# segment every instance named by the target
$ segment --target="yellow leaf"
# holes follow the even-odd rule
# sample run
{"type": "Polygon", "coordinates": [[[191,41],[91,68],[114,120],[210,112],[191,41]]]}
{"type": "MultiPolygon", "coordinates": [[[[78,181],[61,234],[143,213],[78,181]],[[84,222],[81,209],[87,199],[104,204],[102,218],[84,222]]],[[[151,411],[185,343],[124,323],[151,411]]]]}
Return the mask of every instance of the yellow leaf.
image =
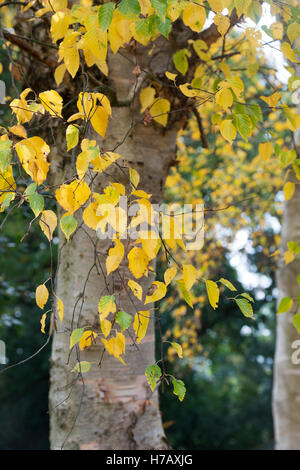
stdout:
{"type": "Polygon", "coordinates": [[[106,338],[110,333],[112,327],[112,323],[108,320],[106,319],[104,319],[100,321],[100,324],[102,332],[105,337],[106,338]]]}
{"type": "Polygon", "coordinates": [[[281,96],[282,96],[280,92],[275,92],[275,93],[268,97],[261,96],[260,98],[268,104],[268,106],[272,107],[276,107],[276,106],[278,102],[281,98],[281,96]]]}
{"type": "Polygon", "coordinates": [[[274,39],[280,40],[282,39],[284,30],[283,25],[281,22],[274,22],[270,27],[274,39]]]}
{"type": "Polygon", "coordinates": [[[41,332],[45,334],[45,326],[46,318],[47,314],[45,313],[44,313],[41,318],[40,322],[41,326],[41,332]]]}
{"type": "Polygon", "coordinates": [[[151,287],[151,291],[153,288],[154,287],[156,287],[155,291],[150,295],[147,295],[145,300],[145,304],[155,302],[163,298],[166,294],[167,290],[166,285],[162,282],[158,281],[154,281],[151,287]]]}
{"type": "Polygon", "coordinates": [[[105,136],[106,131],[108,123],[108,114],[106,110],[102,106],[98,106],[95,112],[93,112],[91,119],[91,123],[95,131],[99,134],[104,138],[105,136]]]}
{"type": "Polygon", "coordinates": [[[177,268],[175,266],[170,268],[169,268],[165,271],[164,275],[164,279],[166,286],[168,286],[174,278],[177,272],[177,268]]]}
{"type": "Polygon", "coordinates": [[[115,240],[115,246],[109,250],[108,255],[106,259],[106,263],[107,275],[116,270],[119,266],[124,256],[125,251],[123,243],[119,240],[115,240]]]}
{"type": "Polygon", "coordinates": [[[48,299],[49,295],[49,294],[48,290],[44,284],[40,285],[36,288],[35,296],[36,302],[39,308],[43,309],[48,299]]]}
{"type": "Polygon", "coordinates": [[[57,85],[58,87],[61,83],[64,77],[66,71],[66,67],[64,63],[62,63],[55,69],[54,76],[57,85]]]}
{"type": "Polygon", "coordinates": [[[128,285],[135,296],[136,297],[141,301],[142,299],[143,292],[142,288],[138,283],[133,280],[129,280],[128,283],[128,285]]]}
{"type": "Polygon", "coordinates": [[[287,251],[284,253],[285,263],[287,264],[291,263],[295,258],[294,252],[293,254],[291,251],[287,251]]]}
{"type": "Polygon", "coordinates": [[[168,114],[170,110],[170,103],[167,99],[159,98],[161,99],[157,99],[151,107],[150,109],[150,113],[154,120],[165,127],[167,124],[168,118],[168,114]]]}
{"type": "Polygon", "coordinates": [[[140,178],[139,174],[135,169],[131,168],[129,168],[129,174],[130,180],[135,189],[138,185],[139,184],[140,178]]]}
{"type": "Polygon", "coordinates": [[[11,133],[13,133],[13,134],[26,139],[27,137],[27,132],[25,128],[21,125],[14,125],[16,126],[8,127],[8,128],[11,133]]]}
{"type": "Polygon", "coordinates": [[[50,29],[52,40],[53,42],[57,42],[60,39],[64,37],[68,29],[71,20],[71,16],[68,14],[62,11],[57,11],[51,18],[51,31],[50,29]]]}
{"type": "Polygon", "coordinates": [[[183,358],[183,351],[181,345],[175,342],[172,342],[171,344],[177,353],[179,358],[183,358]]]}
{"type": "Polygon", "coordinates": [[[132,274],[133,274],[136,279],[141,278],[147,271],[149,260],[148,256],[146,254],[143,249],[138,247],[133,247],[128,254],[129,265],[129,269],[132,274]]]}
{"type": "Polygon", "coordinates": [[[208,0],[208,2],[212,10],[215,12],[221,13],[222,11],[230,5],[231,1],[232,0],[208,0]]]}
{"type": "Polygon", "coordinates": [[[209,301],[214,310],[215,309],[218,307],[219,297],[219,289],[217,283],[213,281],[209,280],[207,280],[206,283],[206,288],[208,296],[209,301]]]}
{"type": "Polygon", "coordinates": [[[103,216],[99,216],[97,215],[98,203],[95,201],[89,204],[85,209],[83,213],[83,219],[86,225],[91,228],[95,230],[97,229],[98,224],[103,218],[103,216]]]}
{"type": "Polygon", "coordinates": [[[270,142],[259,143],[259,154],[260,158],[264,160],[268,160],[271,156],[273,153],[273,144],[270,142]]]}
{"type": "Polygon", "coordinates": [[[141,108],[140,113],[143,113],[148,107],[149,109],[154,100],[156,92],[155,89],[150,86],[148,86],[141,91],[140,96],[141,108]]]}
{"type": "Polygon", "coordinates": [[[195,2],[192,2],[188,3],[183,12],[183,21],[185,25],[190,27],[193,31],[198,32],[200,32],[202,29],[206,20],[206,16],[205,9],[201,6],[196,4],[196,0],[195,2]]]}
{"type": "Polygon", "coordinates": [[[223,120],[220,126],[220,130],[221,134],[228,142],[232,143],[232,142],[235,138],[237,133],[236,129],[232,121],[233,120],[223,120]]]}
{"type": "Polygon", "coordinates": [[[187,290],[191,290],[191,289],[195,282],[197,277],[197,272],[196,268],[192,265],[184,265],[183,268],[183,277],[185,285],[187,289],[187,290]]]}
{"type": "Polygon", "coordinates": [[[57,297],[57,309],[60,321],[62,322],[63,321],[64,313],[64,305],[61,299],[57,297]]]}
{"type": "Polygon", "coordinates": [[[115,313],[116,311],[115,297],[112,295],[102,296],[98,305],[98,310],[100,317],[100,321],[101,321],[107,317],[110,313],[115,313]]]}
{"type": "Polygon", "coordinates": [[[233,96],[231,90],[228,88],[223,88],[217,92],[216,95],[216,103],[221,106],[224,110],[227,110],[233,103],[233,96]]]}
{"type": "Polygon", "coordinates": [[[166,77],[174,82],[176,81],[177,74],[176,74],[166,71],[165,73],[166,77]]]}
{"type": "Polygon", "coordinates": [[[60,186],[60,188],[56,190],[55,195],[58,202],[65,210],[73,215],[88,199],[91,193],[90,189],[87,183],[82,180],[80,181],[76,179],[72,183],[68,184],[64,184],[60,186]]]}
{"type": "Polygon", "coordinates": [[[99,335],[91,330],[88,330],[84,332],[79,341],[79,346],[80,350],[84,350],[85,349],[95,342],[95,338],[99,335]]]}
{"type": "Polygon", "coordinates": [[[37,184],[43,183],[47,176],[48,171],[50,165],[47,160],[47,157],[50,151],[49,147],[44,140],[39,137],[33,137],[21,141],[15,144],[15,148],[24,169],[31,177],[37,184]]]}
{"type": "Polygon", "coordinates": [[[112,355],[118,359],[124,364],[125,364],[124,360],[120,357],[124,352],[125,354],[125,338],[123,334],[118,332],[117,331],[116,336],[117,337],[111,337],[109,341],[103,338],[101,340],[104,345],[106,350],[112,355]]]}
{"type": "Polygon", "coordinates": [[[78,143],[79,139],[79,127],[72,124],[71,124],[67,127],[66,132],[67,149],[68,151],[75,147],[78,143]]]}
{"type": "Polygon", "coordinates": [[[295,183],[291,182],[287,182],[284,186],[283,192],[284,191],[285,200],[290,200],[292,197],[295,191],[295,183]]]}
{"type": "Polygon", "coordinates": [[[63,103],[63,100],[61,96],[54,90],[47,90],[47,91],[40,93],[39,96],[40,100],[46,111],[47,111],[53,116],[57,116],[62,117],[61,115],[63,103]]]}
{"type": "Polygon", "coordinates": [[[179,85],[179,87],[181,91],[185,96],[189,97],[193,97],[197,96],[198,92],[197,90],[191,88],[191,85],[188,83],[187,83],[183,85],[179,85]]]}
{"type": "Polygon", "coordinates": [[[134,321],[133,326],[136,336],[137,343],[141,343],[140,342],[144,337],[147,331],[148,326],[150,318],[150,311],[139,311],[139,312],[135,314],[135,318],[134,321]]]}
{"type": "Polygon", "coordinates": [[[52,239],[53,231],[54,231],[57,225],[57,217],[55,213],[53,211],[49,210],[43,210],[42,213],[39,223],[41,229],[48,239],[50,242],[52,239]]]}
{"type": "Polygon", "coordinates": [[[300,37],[300,25],[298,22],[294,22],[290,24],[289,25],[287,28],[287,35],[291,43],[292,43],[297,40],[296,39],[300,37]]]}
{"type": "Polygon", "coordinates": [[[219,13],[217,14],[216,14],[214,18],[214,22],[216,25],[219,33],[223,36],[226,34],[230,26],[230,21],[228,17],[219,13]]]}
{"type": "Polygon", "coordinates": [[[299,63],[299,61],[297,60],[295,52],[291,46],[288,42],[283,42],[281,45],[281,50],[284,55],[286,59],[290,60],[292,62],[299,63]]]}

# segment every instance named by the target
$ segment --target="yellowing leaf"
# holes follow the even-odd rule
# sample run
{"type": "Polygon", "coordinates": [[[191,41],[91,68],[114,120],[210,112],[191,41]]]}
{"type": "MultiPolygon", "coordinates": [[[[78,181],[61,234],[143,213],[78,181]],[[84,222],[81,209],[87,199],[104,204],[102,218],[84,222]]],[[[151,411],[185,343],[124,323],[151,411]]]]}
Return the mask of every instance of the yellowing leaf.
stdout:
{"type": "Polygon", "coordinates": [[[177,272],[177,268],[175,266],[170,268],[169,268],[165,271],[164,276],[164,280],[167,287],[170,283],[171,283],[175,276],[177,272]]]}
{"type": "Polygon", "coordinates": [[[129,174],[130,180],[135,189],[138,185],[140,180],[140,176],[138,172],[134,169],[133,168],[129,168],[129,174]]]}
{"type": "Polygon", "coordinates": [[[179,279],[177,282],[177,284],[184,299],[188,305],[192,308],[193,308],[193,304],[191,296],[189,291],[187,290],[183,279],[179,279]]]}
{"type": "Polygon", "coordinates": [[[168,118],[168,114],[170,110],[170,102],[166,99],[161,98],[157,100],[156,100],[150,109],[150,113],[154,120],[165,127],[167,124],[168,118]]]}
{"type": "Polygon", "coordinates": [[[290,200],[292,197],[295,191],[295,183],[293,182],[288,181],[284,186],[283,192],[284,191],[285,200],[290,200]]]}
{"type": "Polygon", "coordinates": [[[270,27],[274,39],[281,40],[283,36],[284,28],[282,23],[280,22],[274,22],[270,27]]]}
{"type": "Polygon", "coordinates": [[[69,240],[71,235],[73,234],[77,227],[77,221],[72,215],[67,213],[62,216],[60,220],[60,226],[63,232],[67,239],[68,242],[69,240]]]}
{"type": "Polygon", "coordinates": [[[221,134],[228,142],[232,143],[232,142],[235,138],[237,133],[236,129],[232,121],[233,120],[223,120],[220,126],[220,130],[221,134]]]}
{"type": "Polygon", "coordinates": [[[61,96],[54,90],[49,90],[39,94],[39,97],[43,106],[44,106],[45,110],[49,112],[51,116],[56,116],[61,117],[62,108],[63,104],[63,100],[61,96]]]}
{"type": "Polygon", "coordinates": [[[106,263],[107,275],[116,270],[119,266],[124,256],[125,249],[123,244],[119,239],[115,240],[115,246],[109,250],[108,255],[106,259],[106,263]]]}
{"type": "Polygon", "coordinates": [[[57,296],[57,309],[60,321],[62,322],[63,321],[64,313],[64,306],[63,301],[59,298],[57,296]]]}
{"type": "Polygon", "coordinates": [[[55,213],[53,211],[49,210],[43,210],[42,213],[39,223],[41,229],[44,233],[50,242],[50,240],[52,240],[53,231],[54,231],[57,225],[57,217],[55,213]]]}
{"type": "Polygon", "coordinates": [[[116,311],[115,297],[113,295],[109,295],[107,296],[103,296],[100,300],[99,304],[98,305],[98,310],[100,317],[100,321],[101,321],[107,317],[110,313],[115,313],[116,311]]]}
{"type": "Polygon", "coordinates": [[[48,299],[49,295],[49,294],[48,290],[44,284],[40,285],[36,288],[35,296],[36,302],[39,308],[43,309],[48,299]]]}
{"type": "Polygon", "coordinates": [[[45,324],[47,315],[48,314],[44,313],[41,318],[40,322],[41,326],[41,332],[45,334],[45,324]]]}
{"type": "Polygon", "coordinates": [[[183,351],[181,345],[175,342],[172,342],[171,344],[177,353],[179,358],[183,358],[183,351]]]}
{"type": "Polygon", "coordinates": [[[99,335],[91,330],[88,330],[84,332],[79,341],[79,346],[80,350],[84,350],[85,349],[95,342],[95,338],[99,335]]]}
{"type": "Polygon", "coordinates": [[[165,73],[166,77],[174,82],[176,81],[177,74],[176,74],[166,71],[165,73]]]}
{"type": "Polygon", "coordinates": [[[219,289],[217,284],[216,283],[216,282],[209,280],[207,280],[206,283],[206,288],[208,296],[209,301],[212,307],[215,309],[218,307],[219,297],[219,289]]]}
{"type": "Polygon", "coordinates": [[[230,21],[228,17],[221,14],[221,13],[217,13],[214,18],[214,22],[216,25],[219,33],[223,36],[226,34],[230,26],[230,21]]]}
{"type": "Polygon", "coordinates": [[[112,327],[112,323],[106,319],[102,319],[104,320],[100,320],[100,325],[102,332],[105,337],[106,338],[110,333],[112,327]]]}
{"type": "Polygon", "coordinates": [[[120,357],[124,352],[125,354],[125,338],[123,334],[118,332],[117,331],[116,336],[117,337],[111,337],[109,341],[103,338],[101,340],[109,354],[113,355],[115,357],[119,360],[124,364],[125,364],[124,360],[120,357]]]}
{"type": "Polygon", "coordinates": [[[68,151],[75,147],[78,143],[79,139],[79,127],[72,124],[70,124],[67,128],[66,133],[67,149],[68,151]]]}
{"type": "Polygon", "coordinates": [[[197,272],[196,268],[192,265],[184,265],[183,268],[183,277],[185,285],[187,289],[187,290],[191,290],[192,287],[196,280],[197,276],[197,272]]]}
{"type": "Polygon", "coordinates": [[[133,326],[136,336],[137,343],[141,343],[140,342],[144,337],[146,333],[148,326],[150,318],[150,311],[138,311],[140,312],[136,313],[134,321],[133,326]]]}
{"type": "Polygon", "coordinates": [[[88,199],[91,193],[90,189],[88,185],[85,181],[74,180],[71,184],[65,184],[61,185],[59,189],[56,190],[55,195],[58,202],[66,211],[73,215],[88,199]]]}
{"type": "Polygon", "coordinates": [[[128,285],[135,296],[136,297],[137,297],[141,302],[143,293],[142,288],[137,282],[133,280],[129,280],[128,283],[128,285]]]}
{"type": "Polygon", "coordinates": [[[286,265],[287,264],[288,264],[292,262],[295,258],[294,252],[293,254],[292,252],[288,250],[289,251],[285,251],[284,256],[286,265]]]}
{"type": "Polygon", "coordinates": [[[158,281],[154,281],[150,289],[153,290],[154,286],[156,288],[152,294],[146,296],[145,303],[146,304],[150,303],[155,302],[163,298],[166,294],[167,290],[166,285],[162,282],[158,281]]]}
{"type": "Polygon", "coordinates": [[[156,92],[155,89],[150,86],[149,86],[141,90],[140,96],[141,108],[140,113],[142,113],[148,108],[151,106],[154,100],[156,92]]]}
{"type": "Polygon", "coordinates": [[[231,90],[228,88],[221,88],[216,94],[216,103],[221,106],[224,110],[227,110],[233,103],[233,96],[231,90]]]}
{"type": "Polygon", "coordinates": [[[133,247],[128,254],[129,268],[130,272],[134,275],[135,278],[141,278],[147,271],[148,267],[149,259],[147,255],[142,248],[137,247],[133,247]]]}

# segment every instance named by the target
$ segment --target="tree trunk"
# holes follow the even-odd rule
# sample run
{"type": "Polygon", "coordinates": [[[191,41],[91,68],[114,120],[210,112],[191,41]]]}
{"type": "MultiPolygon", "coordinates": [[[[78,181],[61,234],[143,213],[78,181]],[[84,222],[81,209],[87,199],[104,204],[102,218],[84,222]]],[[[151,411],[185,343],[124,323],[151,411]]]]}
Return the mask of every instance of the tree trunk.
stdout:
{"type": "MultiPolygon", "coordinates": [[[[144,305],[122,288],[118,274],[112,275],[107,279],[95,268],[95,247],[91,240],[96,240],[95,232],[79,229],[66,246],[63,234],[60,238],[61,257],[58,270],[57,283],[57,295],[63,300],[65,309],[63,322],[54,335],[51,362],[50,409],[51,432],[50,436],[52,449],[93,449],[98,450],[163,449],[168,447],[162,426],[157,393],[152,394],[145,378],[145,368],[155,362],[154,351],[155,341],[153,320],[149,326],[147,334],[136,350],[132,344],[132,340],[127,336],[125,366],[105,351],[100,367],[97,367],[104,348],[98,336],[96,344],[81,352],[80,359],[94,363],[89,372],[84,374],[84,385],[79,378],[74,385],[75,374],[71,371],[77,361],[75,352],[68,358],[70,331],[76,327],[88,325],[99,330],[99,320],[97,308],[101,296],[114,293],[119,304],[124,311],[133,315],[139,310],[149,310],[144,305]]],[[[152,202],[158,203],[161,199],[165,180],[169,166],[174,158],[177,132],[174,125],[172,130],[162,131],[160,127],[152,124],[145,126],[141,123],[134,127],[131,133],[117,150],[141,175],[141,188],[153,195],[152,202]]],[[[113,115],[103,147],[107,150],[111,150],[122,141],[130,125],[133,111],[127,107],[113,108],[113,115]]],[[[110,65],[110,73],[120,100],[127,98],[132,78],[132,65],[118,56],[112,59],[110,65]]],[[[120,268],[120,274],[127,286],[127,280],[132,277],[124,260],[120,268]]],[[[145,294],[154,279],[153,274],[140,283],[145,294]]],[[[97,251],[102,253],[109,248],[110,242],[98,240],[97,251]]],[[[122,183],[122,173],[118,173],[118,181],[122,183]]],[[[105,256],[101,256],[101,262],[105,261],[105,256]]],[[[135,119],[140,117],[135,112],[135,119]]],[[[107,272],[103,263],[103,271],[107,272]]]]}
{"type": "MultiPolygon", "coordinates": [[[[292,310],[288,313],[278,315],[277,320],[277,331],[274,376],[273,399],[273,411],[275,434],[276,448],[283,450],[300,450],[300,365],[292,363],[292,355],[295,350],[294,340],[300,340],[300,336],[293,324],[293,318],[294,314],[299,312],[297,301],[299,290],[299,286],[297,282],[297,276],[300,272],[300,261],[299,256],[287,266],[283,260],[280,261],[277,272],[278,304],[283,297],[290,297],[294,299],[294,304],[292,310]]],[[[300,219],[299,215],[300,201],[300,190],[299,181],[292,177],[296,183],[296,189],[294,195],[290,200],[285,202],[282,225],[282,252],[287,251],[287,241],[295,241],[300,245],[300,219]]],[[[300,128],[295,134],[296,151],[299,159],[300,143],[300,128]]],[[[298,113],[300,110],[300,102],[298,105],[298,113]]],[[[299,350],[299,343],[297,347],[299,350]]]]}

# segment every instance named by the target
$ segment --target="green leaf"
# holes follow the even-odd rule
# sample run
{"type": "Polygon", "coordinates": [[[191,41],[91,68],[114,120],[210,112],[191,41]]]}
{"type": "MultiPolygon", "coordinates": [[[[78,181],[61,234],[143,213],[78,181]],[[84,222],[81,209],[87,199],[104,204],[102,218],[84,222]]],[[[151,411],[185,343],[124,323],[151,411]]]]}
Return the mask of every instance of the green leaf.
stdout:
{"type": "Polygon", "coordinates": [[[141,10],[140,4],[139,4],[138,0],[122,0],[118,7],[118,10],[122,15],[127,16],[135,16],[140,14],[141,10]]]}
{"type": "Polygon", "coordinates": [[[30,206],[36,217],[43,211],[44,207],[44,197],[39,194],[35,192],[31,195],[28,198],[30,206]]]}
{"type": "Polygon", "coordinates": [[[244,139],[246,141],[248,141],[248,138],[251,134],[252,128],[252,124],[251,120],[248,115],[244,114],[236,114],[234,117],[234,122],[238,131],[244,139]]]}
{"type": "Polygon", "coordinates": [[[241,299],[237,298],[235,300],[238,306],[245,317],[254,318],[252,305],[251,304],[248,300],[244,299],[241,299]]]}
{"type": "Polygon", "coordinates": [[[253,124],[253,126],[256,126],[259,120],[261,123],[263,120],[263,118],[260,106],[257,104],[249,104],[249,106],[247,106],[247,112],[253,124]]]}
{"type": "Polygon", "coordinates": [[[289,241],[287,244],[289,251],[290,251],[295,255],[297,255],[300,251],[300,247],[297,242],[293,241],[289,241]]]}
{"type": "Polygon", "coordinates": [[[299,334],[300,332],[300,313],[298,313],[294,315],[293,319],[293,323],[299,334]]]}
{"type": "Polygon", "coordinates": [[[71,235],[73,234],[77,227],[77,220],[70,214],[66,214],[61,218],[60,222],[60,226],[62,230],[68,241],[69,241],[71,235]]]}
{"type": "Polygon", "coordinates": [[[185,285],[183,279],[181,279],[177,281],[177,283],[182,294],[184,299],[188,305],[192,308],[193,308],[193,304],[192,301],[191,296],[188,290],[187,290],[185,285]]]}
{"type": "Polygon", "coordinates": [[[181,402],[184,398],[186,392],[186,388],[184,382],[181,380],[175,379],[175,377],[172,381],[173,387],[173,393],[178,396],[178,397],[181,402]]]}
{"type": "Polygon", "coordinates": [[[172,27],[172,22],[168,19],[170,18],[166,18],[164,22],[158,19],[159,20],[157,23],[157,28],[160,33],[168,39],[168,37],[172,27]]]}
{"type": "Polygon", "coordinates": [[[102,31],[106,31],[109,27],[111,23],[115,6],[116,5],[112,2],[111,2],[101,5],[98,11],[98,20],[100,27],[102,31]]]}
{"type": "Polygon", "coordinates": [[[237,291],[237,290],[231,282],[226,279],[222,278],[220,278],[219,281],[220,282],[225,286],[232,291],[237,291]]]}
{"type": "Polygon", "coordinates": [[[188,69],[188,63],[187,56],[186,58],[187,53],[186,49],[181,49],[174,54],[173,59],[174,64],[177,70],[183,75],[185,75],[188,69]]]}
{"type": "Polygon", "coordinates": [[[249,300],[249,301],[254,302],[254,300],[252,296],[250,294],[246,293],[241,293],[240,295],[244,297],[249,300]]]}
{"type": "Polygon", "coordinates": [[[167,9],[167,1],[163,0],[151,0],[151,4],[153,8],[159,17],[162,21],[166,21],[165,20],[167,9]]]}
{"type": "Polygon", "coordinates": [[[33,195],[36,191],[37,187],[37,183],[33,183],[29,185],[26,189],[24,193],[25,196],[29,196],[33,195]]]}
{"type": "Polygon", "coordinates": [[[124,311],[119,311],[116,317],[116,322],[120,325],[121,329],[121,333],[122,332],[130,326],[132,320],[132,316],[124,311]]]}
{"type": "Polygon", "coordinates": [[[71,335],[70,342],[70,348],[72,348],[81,338],[84,332],[84,328],[78,328],[74,330],[73,331],[71,335]]]}
{"type": "Polygon", "coordinates": [[[81,362],[77,362],[75,366],[72,370],[72,372],[76,372],[75,371],[79,372],[84,373],[89,371],[91,367],[91,363],[86,361],[79,361],[81,362]]]}
{"type": "Polygon", "coordinates": [[[289,297],[283,297],[280,302],[277,313],[278,314],[284,313],[291,309],[293,305],[293,299],[292,299],[289,297]]]}
{"type": "Polygon", "coordinates": [[[160,367],[156,364],[155,364],[148,366],[145,371],[145,375],[147,379],[148,384],[149,384],[152,391],[154,391],[156,387],[157,383],[157,380],[159,380],[162,374],[160,367]]]}
{"type": "Polygon", "coordinates": [[[10,163],[12,156],[11,148],[12,146],[12,141],[8,140],[0,140],[0,172],[4,173],[7,169],[10,163]]]}
{"type": "Polygon", "coordinates": [[[7,208],[8,206],[9,208],[10,203],[13,199],[14,195],[14,193],[7,193],[4,197],[4,198],[1,205],[1,210],[3,210],[7,208]]]}

